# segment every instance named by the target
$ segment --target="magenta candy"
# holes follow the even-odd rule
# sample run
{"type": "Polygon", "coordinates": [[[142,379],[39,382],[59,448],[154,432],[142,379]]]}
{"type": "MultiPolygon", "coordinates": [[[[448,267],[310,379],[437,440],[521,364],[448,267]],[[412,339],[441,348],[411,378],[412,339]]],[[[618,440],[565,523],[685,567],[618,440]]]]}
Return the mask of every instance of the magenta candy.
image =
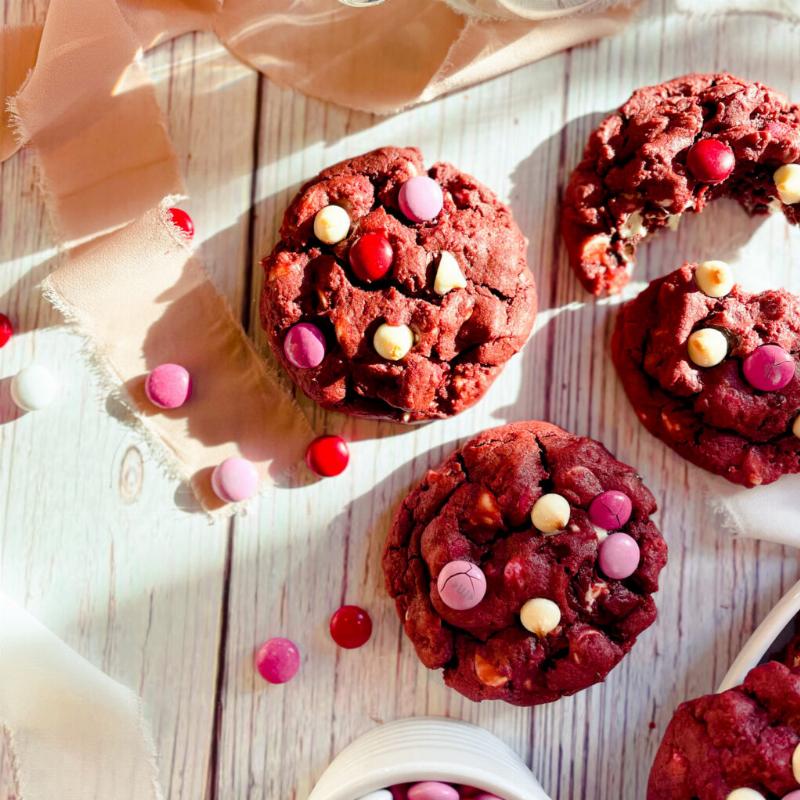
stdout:
{"type": "Polygon", "coordinates": [[[610,535],[600,544],[599,557],[599,566],[603,573],[610,578],[620,580],[630,577],[637,570],[640,560],[640,550],[636,541],[626,533],[618,532],[610,535]]]}
{"type": "Polygon", "coordinates": [[[223,502],[241,502],[254,496],[258,488],[259,477],[255,466],[246,459],[238,457],[231,457],[220,463],[212,472],[211,483],[214,492],[223,502]]]}
{"type": "Polygon", "coordinates": [[[480,567],[468,561],[458,560],[447,563],[438,576],[437,587],[442,602],[451,609],[461,611],[472,609],[480,603],[486,592],[486,578],[480,567]]]}
{"type": "Polygon", "coordinates": [[[145,393],[150,402],[162,409],[174,409],[183,405],[190,398],[192,386],[190,374],[185,368],[177,364],[167,363],[159,366],[152,370],[148,375],[145,382],[145,393]]]}
{"type": "Polygon", "coordinates": [[[401,188],[399,192],[398,200],[401,211],[411,222],[425,222],[433,219],[441,212],[443,205],[443,196],[442,189],[436,181],[426,176],[417,176],[409,179],[401,188]]]}
{"type": "Polygon", "coordinates": [[[743,361],[743,369],[746,380],[755,388],[762,391],[777,391],[782,389],[790,383],[795,374],[795,362],[791,354],[778,345],[765,345],[758,348],[743,361]]]}
{"type": "Polygon", "coordinates": [[[325,337],[318,327],[310,323],[298,323],[289,329],[284,340],[284,353],[288,361],[295,367],[301,369],[310,369],[319,366],[325,357],[326,349],[325,337]]]}
{"type": "Polygon", "coordinates": [[[606,530],[617,530],[623,527],[629,520],[632,512],[632,503],[628,495],[618,490],[608,490],[595,497],[589,508],[589,519],[595,525],[606,530]]]}
{"type": "Polygon", "coordinates": [[[409,789],[407,794],[408,800],[459,800],[459,794],[457,790],[448,784],[434,781],[427,781],[416,784],[409,789]]]}
{"type": "Polygon", "coordinates": [[[298,672],[300,664],[300,655],[297,646],[289,639],[278,637],[267,640],[257,651],[255,657],[255,666],[262,677],[271,684],[281,684],[290,681],[298,672]]]}

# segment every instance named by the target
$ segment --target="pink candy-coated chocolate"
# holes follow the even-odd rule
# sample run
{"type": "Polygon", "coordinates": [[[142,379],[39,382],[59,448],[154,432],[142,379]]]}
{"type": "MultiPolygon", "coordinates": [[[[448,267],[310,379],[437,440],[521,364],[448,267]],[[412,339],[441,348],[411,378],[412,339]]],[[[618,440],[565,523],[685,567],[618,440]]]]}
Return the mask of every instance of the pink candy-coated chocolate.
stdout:
{"type": "Polygon", "coordinates": [[[168,210],[172,223],[178,227],[185,235],[189,239],[193,238],[195,230],[193,221],[189,214],[184,209],[173,207],[168,210]]]}
{"type": "Polygon", "coordinates": [[[409,789],[407,794],[408,800],[459,800],[459,792],[453,787],[447,784],[435,781],[425,781],[414,785],[409,789]]]}
{"type": "Polygon", "coordinates": [[[248,499],[255,495],[258,487],[259,476],[255,466],[246,459],[238,457],[231,457],[220,463],[212,472],[211,483],[214,493],[225,502],[240,502],[248,499]]]}
{"type": "Polygon", "coordinates": [[[461,611],[472,609],[480,603],[486,592],[486,578],[480,567],[468,561],[458,560],[447,563],[438,576],[437,585],[440,598],[445,605],[454,610],[461,611]]]}
{"type": "Polygon", "coordinates": [[[288,361],[295,367],[301,369],[310,369],[319,366],[325,357],[326,349],[325,337],[318,327],[310,323],[298,323],[289,329],[284,340],[284,353],[288,361]]]}
{"type": "Polygon", "coordinates": [[[746,380],[755,388],[762,391],[777,391],[782,389],[790,383],[795,374],[795,362],[791,354],[778,345],[765,345],[758,348],[743,361],[743,369],[746,380]]]}
{"type": "Polygon", "coordinates": [[[640,560],[640,549],[636,541],[626,533],[618,532],[610,535],[600,544],[599,557],[599,566],[603,573],[610,578],[620,580],[630,577],[637,570],[640,560]]]}
{"type": "Polygon", "coordinates": [[[732,173],[735,166],[735,155],[729,145],[717,139],[710,138],[699,141],[691,147],[687,155],[687,165],[691,173],[697,180],[707,183],[718,183],[723,181],[732,173]]]}
{"type": "Polygon", "coordinates": [[[2,348],[9,340],[12,336],[14,332],[13,326],[9,318],[4,314],[0,313],[0,348],[2,348]]]}
{"type": "Polygon", "coordinates": [[[619,490],[608,490],[595,497],[589,508],[589,519],[595,525],[606,530],[617,530],[623,527],[629,520],[632,512],[632,504],[629,496],[619,490]]]}
{"type": "Polygon", "coordinates": [[[425,222],[433,219],[441,212],[443,205],[443,196],[442,189],[436,181],[427,176],[416,176],[411,178],[401,187],[398,197],[398,203],[403,214],[412,222],[425,222]]]}
{"type": "Polygon", "coordinates": [[[800,790],[795,790],[784,796],[782,800],[800,800],[800,790]]]}
{"type": "Polygon", "coordinates": [[[148,374],[145,383],[145,393],[152,404],[164,409],[175,409],[183,405],[191,397],[192,383],[190,373],[182,366],[172,363],[159,365],[148,374]]]}
{"type": "Polygon", "coordinates": [[[494,795],[484,793],[475,796],[473,800],[500,800],[502,799],[494,795]]]}
{"type": "Polygon", "coordinates": [[[289,639],[278,637],[266,641],[257,651],[255,657],[255,666],[262,677],[271,684],[281,684],[290,681],[298,672],[300,664],[300,655],[297,646],[289,639]]]}

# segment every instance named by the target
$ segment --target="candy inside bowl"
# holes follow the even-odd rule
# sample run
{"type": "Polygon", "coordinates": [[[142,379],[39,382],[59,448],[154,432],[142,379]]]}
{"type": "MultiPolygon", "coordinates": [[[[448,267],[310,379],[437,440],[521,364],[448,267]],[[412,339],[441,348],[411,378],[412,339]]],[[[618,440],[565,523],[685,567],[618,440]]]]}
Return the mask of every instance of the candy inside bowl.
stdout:
{"type": "Polygon", "coordinates": [[[457,720],[421,717],[396,721],[375,728],[346,747],[328,767],[307,800],[360,800],[387,787],[431,781],[461,786],[469,786],[504,800],[550,800],[536,779],[517,755],[506,745],[485,729],[457,720]]]}

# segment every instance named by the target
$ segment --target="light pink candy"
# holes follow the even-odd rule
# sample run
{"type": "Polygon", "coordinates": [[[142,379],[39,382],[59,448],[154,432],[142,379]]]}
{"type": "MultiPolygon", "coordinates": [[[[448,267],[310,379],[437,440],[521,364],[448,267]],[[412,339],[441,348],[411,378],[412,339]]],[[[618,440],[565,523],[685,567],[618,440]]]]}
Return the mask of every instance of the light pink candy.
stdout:
{"type": "Polygon", "coordinates": [[[618,532],[610,535],[600,544],[599,557],[599,566],[603,573],[609,578],[620,580],[630,577],[637,570],[640,560],[640,549],[636,541],[629,535],[623,532],[618,532]]]}
{"type": "Polygon", "coordinates": [[[782,800],[800,800],[800,790],[795,790],[784,796],[782,800]]]}
{"type": "Polygon", "coordinates": [[[310,369],[319,366],[325,357],[326,349],[325,337],[318,327],[310,323],[298,323],[289,329],[284,340],[284,353],[288,361],[298,369],[310,369]]]}
{"type": "Polygon", "coordinates": [[[214,493],[225,502],[240,502],[248,499],[255,495],[258,487],[259,478],[256,469],[252,463],[246,459],[238,457],[231,457],[220,463],[212,472],[211,483],[214,493]]]}
{"type": "Polygon", "coordinates": [[[183,405],[191,397],[192,383],[190,374],[184,367],[173,363],[165,363],[152,370],[148,375],[145,382],[145,393],[152,404],[164,409],[174,409],[183,405]]]}
{"type": "Polygon", "coordinates": [[[439,574],[437,581],[437,588],[442,602],[451,609],[461,611],[472,609],[480,603],[486,592],[486,578],[480,567],[468,561],[458,560],[447,563],[439,574]]]}
{"type": "Polygon", "coordinates": [[[432,781],[428,781],[416,784],[409,789],[407,794],[408,800],[459,800],[459,793],[454,787],[440,782],[432,781]]]}
{"type": "Polygon", "coordinates": [[[425,222],[433,219],[441,212],[443,205],[443,196],[442,189],[436,181],[427,176],[414,176],[404,183],[399,192],[398,201],[402,213],[413,222],[425,222]]]}
{"type": "Polygon", "coordinates": [[[786,387],[795,376],[795,363],[792,355],[778,345],[763,345],[750,354],[743,362],[743,371],[746,379],[755,388],[762,391],[778,391],[786,387]]]}

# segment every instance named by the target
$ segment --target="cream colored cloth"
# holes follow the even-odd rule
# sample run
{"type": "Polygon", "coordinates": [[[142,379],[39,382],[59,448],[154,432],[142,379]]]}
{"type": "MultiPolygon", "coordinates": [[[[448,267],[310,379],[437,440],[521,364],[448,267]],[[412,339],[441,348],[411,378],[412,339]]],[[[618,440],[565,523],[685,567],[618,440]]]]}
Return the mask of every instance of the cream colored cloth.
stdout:
{"type": "Polygon", "coordinates": [[[162,800],[163,795],[158,785],[154,746],[143,715],[139,698],[84,660],[22,609],[0,593],[0,735],[6,735],[19,800],[85,800],[90,797],[105,800],[162,800]]]}

